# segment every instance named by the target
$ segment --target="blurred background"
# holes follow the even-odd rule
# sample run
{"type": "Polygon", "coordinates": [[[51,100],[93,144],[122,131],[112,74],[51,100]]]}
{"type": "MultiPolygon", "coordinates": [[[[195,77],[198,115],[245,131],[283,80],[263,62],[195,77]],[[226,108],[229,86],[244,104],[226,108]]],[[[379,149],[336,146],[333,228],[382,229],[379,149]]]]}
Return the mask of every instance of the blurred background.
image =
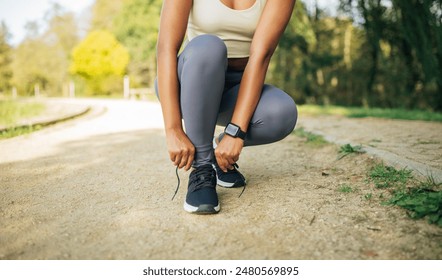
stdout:
{"type": "MultiPolygon", "coordinates": [[[[272,60],[267,80],[289,92],[298,104],[309,104],[412,109],[431,111],[442,111],[442,32],[441,27],[442,5],[440,0],[336,0],[330,1],[298,0],[292,19],[272,60]]],[[[4,98],[40,95],[53,97],[72,96],[97,96],[122,97],[126,87],[152,89],[156,68],[155,48],[162,0],[79,0],[75,1],[13,0],[0,0],[0,95],[4,98]]]]}

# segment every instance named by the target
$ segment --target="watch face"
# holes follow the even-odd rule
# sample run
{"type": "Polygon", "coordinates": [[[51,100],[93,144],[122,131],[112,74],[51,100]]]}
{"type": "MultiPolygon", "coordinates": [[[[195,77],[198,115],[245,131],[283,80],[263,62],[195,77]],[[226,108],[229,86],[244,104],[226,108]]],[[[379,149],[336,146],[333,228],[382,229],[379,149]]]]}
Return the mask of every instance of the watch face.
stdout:
{"type": "Polygon", "coordinates": [[[226,127],[225,131],[228,135],[235,136],[236,136],[239,129],[239,127],[237,127],[231,124],[230,124],[226,127]]]}

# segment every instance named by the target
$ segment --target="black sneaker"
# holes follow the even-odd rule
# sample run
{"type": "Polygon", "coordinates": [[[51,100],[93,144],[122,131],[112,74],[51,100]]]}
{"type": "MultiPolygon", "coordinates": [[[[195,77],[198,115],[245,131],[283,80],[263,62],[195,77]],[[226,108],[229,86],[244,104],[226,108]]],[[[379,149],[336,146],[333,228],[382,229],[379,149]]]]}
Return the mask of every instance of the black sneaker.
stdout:
{"type": "Polygon", "coordinates": [[[238,187],[242,187],[246,185],[246,180],[244,176],[237,170],[238,165],[234,165],[232,170],[228,170],[227,172],[222,171],[216,162],[213,164],[213,168],[216,170],[217,184],[223,187],[229,188],[238,187]]]}
{"type": "Polygon", "coordinates": [[[188,190],[186,198],[184,205],[184,210],[191,213],[200,214],[215,214],[220,211],[220,207],[216,190],[216,173],[211,165],[204,165],[193,170],[190,175],[189,180],[188,190]]]}
{"type": "MultiPolygon", "coordinates": [[[[223,187],[229,188],[238,187],[242,187],[246,185],[246,180],[244,176],[237,170],[238,166],[237,164],[234,165],[232,170],[228,170],[227,172],[222,171],[218,165],[215,158],[215,164],[214,162],[213,167],[216,171],[217,180],[217,184],[223,187]]],[[[216,141],[214,136],[213,141],[213,148],[216,149],[217,145],[216,141]]]]}

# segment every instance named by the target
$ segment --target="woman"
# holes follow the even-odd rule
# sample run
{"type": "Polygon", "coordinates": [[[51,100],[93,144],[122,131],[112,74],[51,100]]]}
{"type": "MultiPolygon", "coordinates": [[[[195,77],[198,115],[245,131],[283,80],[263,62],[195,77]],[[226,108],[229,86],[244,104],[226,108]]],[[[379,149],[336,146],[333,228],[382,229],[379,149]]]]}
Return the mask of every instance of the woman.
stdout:
{"type": "Polygon", "coordinates": [[[220,210],[216,189],[217,184],[226,187],[238,187],[247,184],[244,178],[237,168],[236,163],[244,146],[268,144],[282,139],[294,130],[297,118],[297,110],[294,101],[283,91],[264,82],[270,59],[285,28],[290,19],[296,0],[164,0],[161,16],[157,49],[158,73],[156,88],[162,107],[168,151],[173,164],[188,171],[192,166],[184,208],[187,212],[199,214],[214,214],[220,210]],[[216,124],[226,126],[223,134],[213,137],[216,124]],[[187,42],[182,52],[177,55],[187,33],[187,42]]]}

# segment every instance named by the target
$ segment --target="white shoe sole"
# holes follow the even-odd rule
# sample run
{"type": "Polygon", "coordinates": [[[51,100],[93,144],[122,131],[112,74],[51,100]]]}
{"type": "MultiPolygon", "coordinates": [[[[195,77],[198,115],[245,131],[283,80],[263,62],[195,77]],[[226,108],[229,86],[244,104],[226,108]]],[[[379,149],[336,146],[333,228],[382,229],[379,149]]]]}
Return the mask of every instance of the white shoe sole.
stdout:
{"type": "Polygon", "coordinates": [[[234,187],[235,183],[230,183],[222,181],[217,178],[217,185],[222,186],[220,187],[231,188],[235,187],[235,185],[234,187]]]}
{"type": "MultiPolygon", "coordinates": [[[[224,181],[218,179],[218,174],[217,176],[217,185],[222,186],[220,187],[231,188],[236,187],[235,184],[235,183],[224,182],[224,181]]],[[[217,146],[216,141],[216,136],[214,136],[213,141],[213,147],[215,150],[217,146]]],[[[214,164],[212,164],[213,167],[216,172],[216,168],[214,164]]],[[[246,184],[246,181],[243,182],[246,184]]]]}
{"type": "Polygon", "coordinates": [[[199,206],[200,207],[193,206],[184,202],[184,210],[187,212],[197,214],[215,214],[219,212],[220,210],[220,204],[219,204],[216,206],[204,204],[199,206]]]}
{"type": "MultiPolygon", "coordinates": [[[[226,182],[219,179],[217,174],[217,185],[222,186],[220,187],[230,188],[237,187],[241,187],[244,185],[239,186],[235,186],[235,183],[226,182]]],[[[212,164],[213,167],[216,173],[217,173],[216,168],[214,164],[212,164]]],[[[244,184],[245,186],[246,182],[244,179],[244,184]]]]}

